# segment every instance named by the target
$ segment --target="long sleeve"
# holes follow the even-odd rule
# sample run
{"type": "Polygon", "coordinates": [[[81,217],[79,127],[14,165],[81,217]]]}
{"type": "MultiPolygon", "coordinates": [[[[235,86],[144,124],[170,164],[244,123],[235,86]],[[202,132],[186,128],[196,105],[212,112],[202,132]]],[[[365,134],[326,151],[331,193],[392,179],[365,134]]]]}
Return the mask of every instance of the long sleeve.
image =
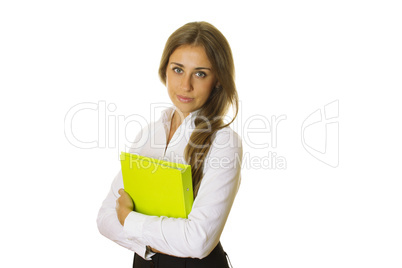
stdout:
{"type": "Polygon", "coordinates": [[[208,154],[204,166],[204,176],[202,180],[198,194],[194,202],[192,210],[187,219],[180,219],[164,217],[150,216],[145,215],[135,212],[131,212],[125,221],[124,228],[124,232],[128,238],[141,240],[147,245],[167,254],[182,257],[203,258],[209,255],[219,241],[222,232],[239,187],[242,153],[241,139],[236,133],[229,128],[217,132],[216,137],[208,154]]]}
{"type": "MultiPolygon", "coordinates": [[[[108,238],[118,244],[130,250],[134,251],[138,254],[145,259],[148,253],[146,246],[142,240],[128,237],[125,233],[123,227],[120,223],[117,216],[116,207],[116,201],[119,196],[118,191],[120,188],[124,188],[123,183],[122,174],[120,170],[115,177],[112,184],[109,192],[102,204],[97,217],[97,225],[99,230],[102,235],[108,238]]],[[[148,132],[148,128],[143,128],[137,135],[131,147],[141,146],[141,143],[143,143],[144,138],[147,138],[148,132]]]]}
{"type": "Polygon", "coordinates": [[[123,227],[118,220],[117,215],[115,208],[117,199],[120,195],[118,193],[118,189],[123,188],[121,170],[116,176],[112,184],[111,188],[98,213],[97,222],[98,228],[101,234],[120,245],[126,248],[136,252],[142,256],[145,256],[146,252],[146,245],[142,243],[140,239],[128,238],[125,233],[123,227]]]}

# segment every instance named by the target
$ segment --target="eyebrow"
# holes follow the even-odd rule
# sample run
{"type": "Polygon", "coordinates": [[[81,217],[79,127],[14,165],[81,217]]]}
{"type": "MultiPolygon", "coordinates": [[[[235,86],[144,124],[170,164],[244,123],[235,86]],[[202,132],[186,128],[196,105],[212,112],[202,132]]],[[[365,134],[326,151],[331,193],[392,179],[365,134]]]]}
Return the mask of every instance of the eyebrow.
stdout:
{"type": "MultiPolygon", "coordinates": [[[[195,70],[197,70],[206,69],[211,71],[211,68],[205,67],[196,67],[195,70]]],[[[184,65],[179,63],[173,62],[169,63],[172,64],[174,64],[184,68],[184,65]]]]}

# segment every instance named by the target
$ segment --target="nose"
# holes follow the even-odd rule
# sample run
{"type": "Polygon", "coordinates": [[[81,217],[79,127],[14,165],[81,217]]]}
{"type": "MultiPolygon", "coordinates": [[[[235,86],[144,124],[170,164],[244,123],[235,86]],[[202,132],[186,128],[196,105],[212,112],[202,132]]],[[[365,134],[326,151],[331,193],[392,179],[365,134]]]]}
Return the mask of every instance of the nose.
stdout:
{"type": "Polygon", "coordinates": [[[180,86],[182,90],[186,91],[190,91],[192,90],[191,75],[187,74],[185,75],[182,76],[182,77],[180,86]]]}

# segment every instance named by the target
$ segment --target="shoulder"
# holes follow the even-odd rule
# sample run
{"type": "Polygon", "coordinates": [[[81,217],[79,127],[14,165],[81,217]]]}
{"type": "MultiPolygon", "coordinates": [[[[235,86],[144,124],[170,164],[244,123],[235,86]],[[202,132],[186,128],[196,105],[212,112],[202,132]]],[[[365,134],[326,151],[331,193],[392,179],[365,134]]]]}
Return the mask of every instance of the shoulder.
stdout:
{"type": "MultiPolygon", "coordinates": [[[[132,122],[138,123],[140,126],[139,131],[135,139],[135,141],[137,141],[145,136],[149,136],[154,134],[157,130],[163,129],[164,125],[170,124],[170,118],[171,118],[174,111],[174,107],[168,107],[160,111],[160,116],[156,117],[157,112],[155,111],[155,114],[151,114],[149,120],[147,120],[143,117],[141,117],[141,120],[136,120],[138,121],[133,120],[132,122]],[[155,118],[155,120],[152,119],[155,118]]],[[[155,109],[159,107],[154,106],[155,109]]]]}
{"type": "Polygon", "coordinates": [[[243,153],[241,136],[239,134],[229,127],[225,127],[215,133],[213,141],[211,147],[209,151],[209,157],[206,157],[212,159],[212,158],[227,159],[231,161],[229,162],[236,161],[241,161],[243,153]]]}
{"type": "Polygon", "coordinates": [[[169,123],[172,111],[172,108],[167,108],[162,111],[159,118],[155,120],[151,119],[155,116],[151,114],[150,120],[146,120],[145,118],[141,118],[144,120],[133,121],[131,122],[139,123],[140,127],[133,141],[131,140],[130,153],[136,152],[145,146],[148,146],[152,141],[161,140],[165,137],[165,125],[169,123]]]}
{"type": "Polygon", "coordinates": [[[241,165],[243,157],[242,141],[241,136],[229,127],[225,127],[215,133],[213,142],[205,160],[204,170],[204,174],[209,171],[218,172],[224,172],[228,174],[231,172],[235,175],[241,169],[241,165]]]}
{"type": "Polygon", "coordinates": [[[229,126],[219,130],[215,133],[214,138],[212,144],[213,147],[217,147],[221,149],[226,148],[242,148],[242,140],[240,135],[236,132],[229,126]]]}

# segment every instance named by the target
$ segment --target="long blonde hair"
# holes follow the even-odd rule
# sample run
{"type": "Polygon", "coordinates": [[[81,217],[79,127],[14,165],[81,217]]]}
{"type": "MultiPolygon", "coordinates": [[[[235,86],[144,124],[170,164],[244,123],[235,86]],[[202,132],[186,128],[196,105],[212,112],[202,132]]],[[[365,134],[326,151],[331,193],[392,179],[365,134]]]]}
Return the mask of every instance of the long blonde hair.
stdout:
{"type": "Polygon", "coordinates": [[[195,128],[185,149],[184,156],[187,163],[191,165],[192,169],[193,189],[195,198],[199,189],[203,175],[203,170],[204,162],[213,141],[214,134],[219,130],[230,125],[235,119],[238,113],[238,96],[235,84],[235,69],[231,49],[228,42],[222,33],[215,27],[209,23],[205,22],[192,22],[186,24],[178,29],[168,38],[161,58],[159,70],[159,76],[162,82],[166,85],[166,71],[170,56],[179,46],[186,45],[200,46],[204,48],[210,62],[221,86],[213,88],[207,101],[201,108],[194,122],[195,128]],[[227,113],[230,106],[234,107],[234,114],[233,118],[228,124],[224,124],[223,119],[227,113]]]}

